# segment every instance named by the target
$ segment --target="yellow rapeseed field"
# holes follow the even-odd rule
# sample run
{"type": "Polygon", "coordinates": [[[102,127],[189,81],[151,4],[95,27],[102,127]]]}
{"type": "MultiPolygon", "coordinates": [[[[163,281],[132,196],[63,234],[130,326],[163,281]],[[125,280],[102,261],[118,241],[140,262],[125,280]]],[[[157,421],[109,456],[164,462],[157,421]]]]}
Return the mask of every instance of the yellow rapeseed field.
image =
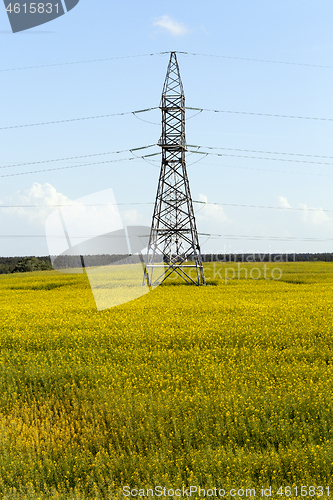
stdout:
{"type": "Polygon", "coordinates": [[[292,263],[278,264],[283,273],[280,279],[273,279],[270,272],[277,264],[268,264],[268,278],[248,279],[252,268],[263,268],[264,264],[242,264],[243,271],[238,275],[237,264],[206,264],[209,287],[194,287],[171,282],[132,302],[98,313],[86,275],[45,272],[1,276],[0,368],[1,372],[0,411],[0,499],[68,499],[83,500],[131,498],[123,493],[132,490],[140,496],[159,485],[171,494],[160,498],[179,498],[177,491],[191,487],[191,498],[200,498],[194,487],[205,489],[206,498],[222,488],[231,499],[233,487],[238,492],[235,498],[248,497],[246,490],[254,488],[257,497],[263,498],[261,490],[271,488],[271,498],[303,497],[326,498],[333,494],[332,474],[333,470],[333,263],[292,263]],[[226,267],[235,269],[234,279],[225,279],[226,267]]]}

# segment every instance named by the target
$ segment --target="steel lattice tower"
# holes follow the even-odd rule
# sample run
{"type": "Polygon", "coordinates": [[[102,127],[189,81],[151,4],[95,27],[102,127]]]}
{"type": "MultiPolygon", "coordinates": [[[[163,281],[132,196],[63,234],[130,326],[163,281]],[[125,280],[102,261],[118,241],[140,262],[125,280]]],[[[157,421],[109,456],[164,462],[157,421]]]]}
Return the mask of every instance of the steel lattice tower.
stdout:
{"type": "Polygon", "coordinates": [[[163,89],[160,107],[162,114],[162,134],[158,144],[162,149],[162,162],[153,216],[146,261],[145,276],[149,286],[156,286],[173,273],[177,273],[181,277],[189,284],[204,285],[205,281],[199,242],[185,161],[186,144],[185,137],[185,98],[175,51],[171,54],[163,89]]]}

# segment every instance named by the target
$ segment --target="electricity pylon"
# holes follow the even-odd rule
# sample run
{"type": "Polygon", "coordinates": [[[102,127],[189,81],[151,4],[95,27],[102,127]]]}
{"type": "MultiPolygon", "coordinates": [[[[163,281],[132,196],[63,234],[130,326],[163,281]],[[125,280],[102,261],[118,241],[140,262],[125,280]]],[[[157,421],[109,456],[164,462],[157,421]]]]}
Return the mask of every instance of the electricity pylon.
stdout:
{"type": "Polygon", "coordinates": [[[185,154],[186,150],[185,131],[185,98],[175,51],[171,54],[163,89],[160,107],[162,114],[162,134],[158,144],[162,149],[162,161],[148,247],[144,280],[151,286],[157,286],[173,273],[177,273],[186,283],[198,285],[205,285],[205,280],[197,230],[186,167],[185,154]]]}

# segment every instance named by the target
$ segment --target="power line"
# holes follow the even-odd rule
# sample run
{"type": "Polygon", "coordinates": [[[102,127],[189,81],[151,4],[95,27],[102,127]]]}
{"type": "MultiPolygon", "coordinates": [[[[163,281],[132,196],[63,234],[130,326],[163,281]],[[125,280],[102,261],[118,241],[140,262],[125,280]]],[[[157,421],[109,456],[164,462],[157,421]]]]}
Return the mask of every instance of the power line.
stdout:
{"type": "MultiPolygon", "coordinates": [[[[30,162],[16,163],[8,165],[0,166],[0,169],[39,164],[80,159],[85,158],[94,157],[112,154],[119,154],[127,152],[132,152],[150,148],[156,146],[156,144],[151,144],[149,145],[136,148],[115,151],[105,152],[83,155],[53,159],[49,159],[30,162]]],[[[329,156],[298,153],[293,153],[273,151],[258,150],[254,150],[235,148],[218,147],[187,144],[187,147],[194,147],[199,149],[203,148],[213,150],[237,151],[242,152],[260,153],[289,156],[296,156],[314,158],[322,158],[333,159],[333,156],[329,156]]],[[[325,165],[333,165],[333,163],[296,160],[275,158],[265,158],[240,155],[232,155],[222,154],[216,156],[234,156],[242,158],[264,159],[278,161],[283,161],[325,165]]],[[[206,156],[212,153],[199,151],[193,151],[188,151],[192,154],[198,153],[206,156]]]]}
{"type": "Polygon", "coordinates": [[[160,52],[158,53],[150,53],[138,55],[121,56],[108,58],[93,59],[89,60],[78,61],[59,63],[47,64],[43,65],[29,66],[14,68],[0,69],[0,72],[6,72],[24,70],[33,69],[37,69],[49,67],[66,66],[74,65],[91,63],[98,62],[102,62],[123,59],[136,58],[152,56],[169,54],[169,52],[160,52]]]}
{"type": "MultiPolygon", "coordinates": [[[[71,236],[71,239],[92,238],[99,237],[111,238],[109,239],[118,238],[124,238],[125,240],[126,236],[124,235],[120,235],[118,234],[114,235],[110,234],[112,235],[89,235],[71,236]]],[[[43,235],[0,235],[0,238],[44,238],[47,236],[43,235]]],[[[48,235],[48,237],[59,239],[67,239],[67,236],[52,235],[48,235]]],[[[149,237],[149,235],[139,235],[139,237],[149,237]]]]}
{"type": "MultiPolygon", "coordinates": [[[[263,171],[273,173],[281,173],[288,174],[312,176],[327,177],[332,177],[331,175],[327,174],[308,173],[304,172],[289,171],[287,170],[270,169],[254,167],[249,167],[230,165],[217,165],[213,163],[204,163],[204,165],[219,166],[219,167],[235,169],[254,170],[259,171],[263,171]]],[[[201,154],[207,156],[209,153],[192,152],[194,153],[201,154]]]]}
{"type": "Polygon", "coordinates": [[[333,210],[329,209],[325,209],[319,208],[320,209],[306,207],[306,208],[283,207],[272,206],[256,205],[243,204],[225,203],[221,203],[209,202],[193,200],[193,203],[201,204],[206,205],[227,206],[238,207],[250,208],[271,209],[282,210],[303,211],[326,212],[333,212],[333,210]]]}
{"type": "Polygon", "coordinates": [[[135,117],[141,121],[145,122],[146,123],[152,124],[157,126],[161,126],[161,123],[153,122],[149,120],[144,120],[146,119],[141,118],[134,113],[133,113],[135,117]]]}
{"type": "Polygon", "coordinates": [[[295,241],[317,241],[324,242],[333,241],[333,238],[309,238],[287,237],[281,237],[275,236],[277,237],[269,236],[270,237],[254,235],[256,236],[242,235],[226,235],[206,233],[197,233],[202,236],[207,236],[215,238],[234,239],[241,239],[258,240],[262,240],[295,241]]]}
{"type": "MultiPolygon", "coordinates": [[[[3,208],[51,208],[72,207],[76,207],[80,206],[85,207],[112,206],[147,205],[153,205],[155,202],[137,202],[119,203],[113,204],[109,203],[99,204],[91,204],[75,205],[74,202],[70,204],[58,204],[36,205],[0,205],[0,209],[3,208]]],[[[311,208],[305,208],[283,207],[273,206],[255,205],[245,204],[225,203],[207,202],[203,201],[193,200],[193,203],[205,205],[228,206],[234,207],[249,208],[271,209],[280,210],[303,211],[326,212],[333,212],[333,209],[311,208]]]]}
{"type": "MultiPolygon", "coordinates": [[[[102,58],[86,60],[65,62],[40,65],[0,69],[0,72],[6,72],[46,68],[50,67],[67,66],[100,62],[106,62],[115,60],[130,59],[145,57],[150,57],[160,55],[165,55],[170,53],[170,51],[164,51],[162,52],[141,54],[135,55],[119,56],[107,58],[102,58]]],[[[175,52],[178,54],[200,57],[217,58],[224,59],[266,63],[295,66],[314,67],[328,69],[333,69],[333,66],[308,63],[304,63],[285,61],[273,60],[256,58],[233,56],[210,54],[205,54],[177,51],[175,52]]]]}
{"type": "Polygon", "coordinates": [[[153,205],[155,202],[137,202],[121,203],[111,204],[113,203],[95,204],[75,204],[76,202],[71,203],[73,204],[59,204],[37,205],[0,205],[0,209],[3,208],[59,208],[66,207],[83,208],[88,207],[109,206],[118,206],[141,205],[153,205]]]}
{"type": "Polygon", "coordinates": [[[101,115],[90,116],[88,117],[74,118],[68,119],[43,122],[28,124],[24,124],[16,125],[12,126],[0,127],[0,130],[5,130],[21,128],[30,127],[41,126],[55,124],[66,123],[71,122],[88,120],[106,118],[117,116],[121,116],[140,113],[150,111],[159,108],[157,107],[153,107],[151,108],[134,111],[125,112],[101,115]]]}
{"type": "MultiPolygon", "coordinates": [[[[103,152],[85,155],[81,155],[54,159],[50,159],[31,162],[17,163],[8,165],[0,166],[0,169],[39,164],[55,162],[72,160],[114,154],[119,154],[127,152],[132,152],[150,148],[156,146],[156,144],[151,144],[149,145],[136,148],[115,151],[103,152]]],[[[220,150],[246,152],[261,153],[280,155],[285,155],[307,157],[333,159],[333,156],[328,156],[297,153],[292,153],[273,151],[254,150],[235,148],[203,146],[188,144],[187,147],[195,147],[199,149],[203,148],[211,150],[220,150]]],[[[303,163],[326,165],[333,165],[332,163],[285,159],[251,156],[239,155],[217,154],[215,156],[227,156],[243,158],[260,159],[279,161],[283,161],[303,163]]],[[[214,153],[188,150],[192,155],[197,153],[206,155],[214,153]]]]}
{"type": "MultiPolygon", "coordinates": [[[[54,171],[68,169],[79,168],[87,166],[98,165],[124,161],[130,161],[138,159],[143,159],[146,157],[151,156],[155,156],[153,155],[144,155],[146,156],[132,157],[124,158],[120,159],[103,161],[104,162],[89,163],[78,165],[68,166],[64,167],[60,167],[48,169],[44,169],[26,172],[15,173],[11,174],[1,175],[0,177],[6,177],[15,176],[26,175],[36,173],[54,171]]],[[[159,154],[161,153],[157,153],[155,154],[159,154]]]]}
{"type": "Polygon", "coordinates": [[[30,165],[41,164],[54,162],[65,161],[84,158],[100,156],[112,154],[118,154],[128,152],[136,151],[144,149],[147,149],[155,146],[157,144],[154,144],[145,146],[142,147],[129,149],[109,152],[105,152],[86,155],[77,156],[60,158],[56,159],[51,159],[39,161],[30,162],[13,164],[10,165],[0,166],[0,169],[7,168],[14,168],[14,167],[30,165]]]}
{"type": "MultiPolygon", "coordinates": [[[[40,122],[29,124],[22,124],[4,127],[0,127],[0,130],[6,130],[39,126],[43,126],[48,125],[81,121],[96,119],[107,118],[111,117],[128,115],[132,114],[135,116],[140,113],[151,111],[159,108],[158,105],[150,108],[133,111],[92,116],[49,121],[44,122],[40,122]]],[[[288,115],[266,113],[252,112],[228,110],[218,110],[203,108],[185,107],[185,109],[203,112],[203,111],[208,112],[220,113],[229,114],[236,114],[256,116],[276,117],[283,118],[299,119],[321,121],[333,121],[333,118],[309,117],[304,116],[288,115]]]]}
{"type": "MultiPolygon", "coordinates": [[[[102,162],[85,163],[85,164],[67,166],[63,167],[59,167],[48,169],[43,169],[25,172],[22,172],[10,174],[0,175],[0,178],[38,173],[61,170],[77,168],[85,167],[86,166],[99,165],[116,162],[125,161],[129,161],[137,159],[141,159],[147,162],[147,158],[160,155],[160,152],[153,154],[138,156],[123,158],[115,160],[109,160],[102,162]]],[[[290,171],[252,167],[247,167],[226,165],[222,165],[222,167],[227,168],[253,170],[282,173],[292,174],[299,175],[305,175],[325,177],[331,177],[331,175],[325,174],[310,173],[290,171]]],[[[201,154],[206,156],[214,153],[206,153],[195,151],[189,151],[193,153],[201,154]]],[[[215,164],[211,164],[209,165],[218,166],[215,164]]],[[[132,149],[131,152],[135,151],[135,149],[132,149]]],[[[52,161],[59,161],[57,160],[49,160],[52,161]]],[[[35,162],[38,163],[44,163],[42,162],[35,162]]],[[[224,156],[222,155],[216,155],[219,156],[224,156]]],[[[194,164],[198,162],[194,162],[194,164]]],[[[156,166],[152,164],[154,167],[156,166]]]]}
{"type": "MultiPolygon", "coordinates": [[[[4,127],[0,127],[0,130],[5,130],[21,128],[40,126],[64,123],[97,119],[128,115],[133,114],[134,116],[137,114],[154,110],[160,108],[156,106],[145,109],[133,111],[100,115],[91,116],[87,117],[73,118],[68,119],[34,123],[30,124],[22,124],[4,127]]],[[[252,112],[228,110],[218,110],[203,108],[185,107],[185,109],[203,112],[203,111],[208,112],[220,113],[229,114],[236,114],[256,116],[260,116],[284,118],[299,119],[321,121],[333,121],[333,118],[309,117],[305,116],[289,115],[276,114],[266,113],[252,112]]]]}
{"type": "Polygon", "coordinates": [[[188,147],[192,147],[209,149],[214,150],[222,150],[233,151],[246,152],[264,154],[284,155],[291,156],[297,156],[314,158],[318,158],[333,159],[333,156],[322,155],[318,155],[299,153],[281,152],[277,151],[255,150],[249,149],[231,148],[221,147],[203,146],[187,144],[188,147]]]}
{"type": "Polygon", "coordinates": [[[312,117],[304,116],[293,115],[275,114],[270,113],[250,112],[245,111],[223,110],[219,110],[203,108],[185,107],[185,109],[209,112],[229,114],[236,114],[256,116],[275,117],[281,118],[300,119],[306,120],[325,121],[333,121],[333,118],[312,117]]]}
{"type": "Polygon", "coordinates": [[[137,150],[132,149],[131,152],[136,158],[140,158],[144,159],[145,162],[153,166],[155,167],[153,168],[160,168],[159,166],[155,165],[154,164],[152,161],[145,159],[148,157],[155,156],[160,154],[160,152],[156,154],[157,153],[150,155],[146,155],[141,157],[136,155],[136,154],[133,152],[137,150]]]}
{"type": "Polygon", "coordinates": [[[274,64],[287,65],[298,66],[313,67],[329,69],[333,69],[333,66],[307,63],[292,62],[284,61],[272,60],[255,58],[241,57],[234,56],[218,55],[204,54],[185,52],[179,52],[180,54],[184,54],[194,56],[208,57],[217,58],[246,61],[257,62],[270,63],[274,64]]]}
{"type": "MultiPolygon", "coordinates": [[[[302,163],[307,164],[326,165],[333,166],[333,163],[302,160],[298,160],[282,158],[275,158],[255,156],[245,155],[232,154],[222,153],[217,153],[207,152],[195,151],[189,150],[189,152],[196,154],[212,155],[220,157],[231,157],[240,158],[255,159],[262,160],[279,161],[283,162],[302,163]]],[[[214,148],[210,148],[208,149],[212,149],[214,148]]]]}
{"type": "MultiPolygon", "coordinates": [[[[252,236],[246,235],[233,235],[227,234],[227,235],[207,233],[197,233],[202,236],[207,236],[218,239],[220,238],[229,239],[237,239],[260,240],[289,241],[317,241],[324,242],[333,241],[333,238],[309,238],[287,237],[283,237],[275,236],[277,237],[256,235],[252,236]]],[[[45,238],[45,235],[0,235],[0,239],[13,238],[45,238]]],[[[112,235],[98,235],[99,237],[102,236],[106,238],[123,238],[124,236],[110,234],[112,235]]],[[[83,235],[72,237],[77,239],[86,238],[92,238],[97,236],[95,235],[83,235]]],[[[51,235],[52,238],[66,239],[67,236],[51,235]]],[[[147,233],[146,235],[139,235],[142,237],[150,237],[147,233]]]]}

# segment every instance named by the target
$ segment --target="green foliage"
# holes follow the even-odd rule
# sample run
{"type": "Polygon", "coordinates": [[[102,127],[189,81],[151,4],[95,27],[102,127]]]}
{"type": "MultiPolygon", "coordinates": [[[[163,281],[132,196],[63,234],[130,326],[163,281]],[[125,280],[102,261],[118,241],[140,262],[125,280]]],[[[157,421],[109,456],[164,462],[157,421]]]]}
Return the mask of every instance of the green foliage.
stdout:
{"type": "Polygon", "coordinates": [[[45,262],[48,266],[44,268],[46,269],[44,270],[50,269],[51,264],[50,259],[49,257],[23,257],[25,258],[19,257],[0,257],[0,275],[3,274],[11,273],[17,265],[20,262],[25,259],[28,260],[32,259],[36,259],[44,264],[45,262]]]}
{"type": "Polygon", "coordinates": [[[11,272],[14,273],[19,273],[39,271],[52,270],[51,262],[47,261],[41,260],[35,257],[26,257],[24,258],[23,258],[16,264],[14,268],[11,272]]]}

